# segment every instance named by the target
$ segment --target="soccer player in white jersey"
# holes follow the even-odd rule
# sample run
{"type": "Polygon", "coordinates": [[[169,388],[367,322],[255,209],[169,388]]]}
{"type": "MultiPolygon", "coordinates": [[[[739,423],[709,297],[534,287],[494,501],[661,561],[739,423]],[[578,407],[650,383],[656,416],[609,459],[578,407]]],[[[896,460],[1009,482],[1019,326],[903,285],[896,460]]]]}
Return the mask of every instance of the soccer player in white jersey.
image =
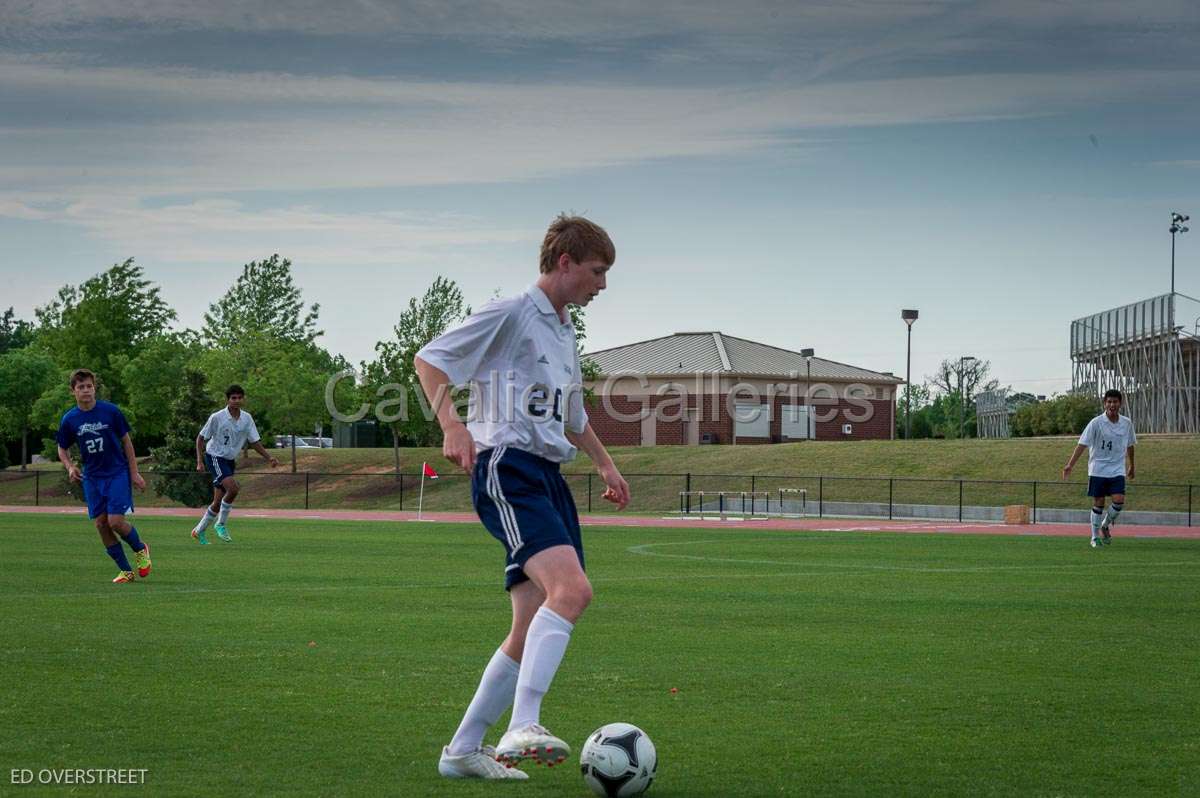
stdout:
{"type": "Polygon", "coordinates": [[[525,759],[552,766],[570,755],[570,747],[540,724],[540,705],[562,660],[574,626],[592,598],[592,588],[586,575],[577,509],[558,468],[581,448],[590,456],[606,486],[604,497],[624,509],[630,499],[629,487],[590,425],[583,404],[580,363],[568,305],[586,305],[606,287],[606,275],[615,259],[615,249],[606,231],[585,218],[560,215],[550,226],[541,246],[539,280],[522,294],[491,302],[417,353],[414,366],[444,434],[444,455],[472,475],[472,500],[482,523],[505,547],[505,581],[512,607],[511,630],[488,664],[476,692],[451,742],[442,750],[438,771],[447,778],[528,778],[525,773],[511,766],[525,759]],[[483,736],[511,704],[511,724],[494,749],[483,746],[483,736]],[[467,424],[460,421],[449,395],[453,386],[471,386],[467,424]]]}
{"type": "Polygon", "coordinates": [[[1124,506],[1126,477],[1131,480],[1135,477],[1134,449],[1136,444],[1136,434],[1130,417],[1118,414],[1124,398],[1119,390],[1111,389],[1106,392],[1104,399],[1105,412],[1092,419],[1085,428],[1062,474],[1064,480],[1068,478],[1076,462],[1085,450],[1089,451],[1088,464],[1089,481],[1088,494],[1093,500],[1091,519],[1091,545],[1094,549],[1111,543],[1111,528],[1124,506]],[[1105,513],[1105,496],[1112,499],[1105,513]]]}
{"type": "Polygon", "coordinates": [[[241,409],[245,396],[244,388],[235,384],[226,389],[227,406],[210,416],[196,438],[197,471],[202,472],[206,470],[212,475],[213,499],[199,523],[192,529],[191,536],[201,544],[207,545],[206,529],[215,521],[217,535],[223,542],[231,542],[231,537],[226,526],[229,514],[241,488],[234,477],[236,459],[248,442],[273,468],[278,466],[278,461],[262,446],[258,430],[250,413],[241,409]]]}

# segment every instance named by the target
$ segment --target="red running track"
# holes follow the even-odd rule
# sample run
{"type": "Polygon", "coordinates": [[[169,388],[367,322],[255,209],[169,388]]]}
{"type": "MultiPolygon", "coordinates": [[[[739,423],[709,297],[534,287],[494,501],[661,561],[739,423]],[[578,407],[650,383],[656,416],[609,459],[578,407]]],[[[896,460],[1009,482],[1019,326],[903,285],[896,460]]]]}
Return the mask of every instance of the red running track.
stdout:
{"type": "MultiPolygon", "coordinates": [[[[1083,524],[1040,523],[1035,525],[1011,525],[981,522],[951,522],[918,520],[900,521],[834,518],[816,519],[776,519],[745,521],[730,521],[666,518],[643,516],[592,515],[580,517],[583,526],[657,527],[678,528],[735,528],[789,530],[840,530],[850,532],[882,532],[1061,536],[1089,536],[1089,528],[1083,524]]],[[[319,520],[390,522],[424,520],[434,522],[479,524],[477,517],[471,513],[427,512],[418,520],[417,513],[409,511],[366,511],[263,509],[249,507],[237,510],[237,517],[319,520]]],[[[1161,526],[1118,524],[1113,530],[1121,537],[1200,539],[1200,527],[1161,526]]],[[[9,506],[0,505],[0,514],[25,513],[85,515],[85,508],[9,506]]],[[[138,516],[161,516],[193,519],[198,517],[197,510],[186,508],[146,508],[138,512],[138,516]]]]}

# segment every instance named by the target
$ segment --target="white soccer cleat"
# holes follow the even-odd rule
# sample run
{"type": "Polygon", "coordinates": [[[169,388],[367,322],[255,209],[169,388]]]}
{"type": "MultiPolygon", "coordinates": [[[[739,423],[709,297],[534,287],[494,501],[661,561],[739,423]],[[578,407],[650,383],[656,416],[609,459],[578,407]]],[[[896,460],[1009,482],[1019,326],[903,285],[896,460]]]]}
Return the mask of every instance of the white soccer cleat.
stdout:
{"type": "Polygon", "coordinates": [[[460,779],[474,778],[483,779],[528,779],[528,774],[514,768],[503,765],[494,758],[495,749],[488,745],[463,755],[453,756],[448,753],[448,747],[443,748],[438,767],[440,773],[443,777],[460,779]]]}
{"type": "Polygon", "coordinates": [[[550,767],[563,763],[570,754],[570,746],[538,724],[531,724],[521,728],[507,731],[502,737],[496,747],[496,759],[503,764],[512,765],[528,759],[538,764],[544,764],[550,767]]]}

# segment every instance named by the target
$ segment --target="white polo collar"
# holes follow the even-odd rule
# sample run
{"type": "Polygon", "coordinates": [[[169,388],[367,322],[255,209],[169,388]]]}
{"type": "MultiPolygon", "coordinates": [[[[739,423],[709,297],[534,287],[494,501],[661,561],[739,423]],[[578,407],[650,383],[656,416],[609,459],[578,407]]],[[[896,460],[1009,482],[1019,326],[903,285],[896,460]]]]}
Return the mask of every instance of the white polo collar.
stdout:
{"type": "Polygon", "coordinates": [[[563,322],[545,292],[535,283],[530,286],[526,293],[531,298],[535,305],[542,314],[553,316],[560,326],[566,327],[571,325],[570,317],[569,313],[566,322],[563,322]]]}

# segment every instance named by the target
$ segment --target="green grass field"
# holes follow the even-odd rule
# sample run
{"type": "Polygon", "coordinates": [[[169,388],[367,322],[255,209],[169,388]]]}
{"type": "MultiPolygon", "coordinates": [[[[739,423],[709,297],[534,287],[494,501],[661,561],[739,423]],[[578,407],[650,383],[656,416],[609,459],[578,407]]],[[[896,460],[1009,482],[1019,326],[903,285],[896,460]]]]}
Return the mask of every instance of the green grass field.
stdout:
{"type": "MultiPolygon", "coordinates": [[[[1073,538],[621,528],[585,529],[596,599],[579,626],[545,705],[542,720],[577,747],[600,724],[623,719],[645,728],[659,748],[659,776],[650,796],[881,795],[1200,795],[1200,668],[1200,545],[1195,541],[1122,539],[1100,552],[1073,538]]],[[[116,571],[84,518],[0,514],[0,603],[5,694],[0,713],[0,792],[33,795],[46,788],[8,787],[10,769],[146,767],[146,786],[119,789],[157,795],[588,795],[576,767],[534,771],[530,781],[500,785],[443,781],[435,765],[508,622],[499,546],[475,525],[297,522],[233,518],[234,544],[196,547],[180,519],[142,518],[138,529],[154,549],[153,577],[126,587],[107,583],[116,571]]],[[[74,794],[101,794],[114,788],[77,787],[74,794]]]]}

